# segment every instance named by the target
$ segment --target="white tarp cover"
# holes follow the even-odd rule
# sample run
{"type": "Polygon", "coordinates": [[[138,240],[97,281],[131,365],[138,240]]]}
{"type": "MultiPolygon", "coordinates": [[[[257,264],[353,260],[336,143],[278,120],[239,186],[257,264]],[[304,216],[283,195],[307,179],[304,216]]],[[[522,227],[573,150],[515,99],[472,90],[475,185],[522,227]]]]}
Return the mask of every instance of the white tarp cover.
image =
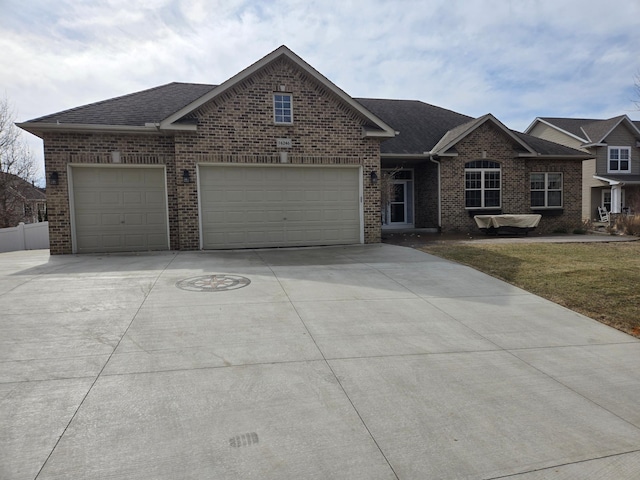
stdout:
{"type": "Polygon", "coordinates": [[[478,215],[474,216],[477,226],[482,229],[506,227],[519,228],[536,228],[538,225],[542,216],[539,214],[505,214],[503,215],[478,215]]]}

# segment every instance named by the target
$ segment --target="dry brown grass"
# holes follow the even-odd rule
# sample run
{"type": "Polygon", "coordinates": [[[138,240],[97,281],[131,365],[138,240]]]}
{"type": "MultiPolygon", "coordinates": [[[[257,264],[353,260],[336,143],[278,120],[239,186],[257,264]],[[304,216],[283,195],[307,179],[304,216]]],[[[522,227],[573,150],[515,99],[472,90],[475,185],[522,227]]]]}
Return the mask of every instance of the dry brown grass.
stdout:
{"type": "Polygon", "coordinates": [[[581,244],[573,243],[542,244],[538,243],[518,244],[428,244],[421,247],[423,251],[465,264],[611,326],[640,338],[640,242],[630,242],[581,244]]]}

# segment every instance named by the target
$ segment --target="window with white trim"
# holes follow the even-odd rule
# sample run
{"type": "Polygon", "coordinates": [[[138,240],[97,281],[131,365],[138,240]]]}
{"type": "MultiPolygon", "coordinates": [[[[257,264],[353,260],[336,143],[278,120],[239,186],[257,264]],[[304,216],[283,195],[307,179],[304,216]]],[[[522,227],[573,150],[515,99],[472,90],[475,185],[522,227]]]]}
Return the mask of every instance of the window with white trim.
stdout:
{"type": "Polygon", "coordinates": [[[608,149],[608,173],[630,173],[631,169],[631,147],[626,147],[610,146],[608,149]]]}
{"type": "Polygon", "coordinates": [[[563,206],[563,177],[562,173],[557,173],[553,172],[545,173],[530,173],[531,206],[533,208],[559,208],[563,206]]]}
{"type": "Polygon", "coordinates": [[[273,95],[274,103],[274,122],[277,124],[289,124],[293,123],[292,108],[292,94],[277,93],[273,95]]]}
{"type": "Polygon", "coordinates": [[[465,208],[500,208],[501,204],[501,168],[499,163],[486,160],[478,160],[465,163],[465,208]]]}

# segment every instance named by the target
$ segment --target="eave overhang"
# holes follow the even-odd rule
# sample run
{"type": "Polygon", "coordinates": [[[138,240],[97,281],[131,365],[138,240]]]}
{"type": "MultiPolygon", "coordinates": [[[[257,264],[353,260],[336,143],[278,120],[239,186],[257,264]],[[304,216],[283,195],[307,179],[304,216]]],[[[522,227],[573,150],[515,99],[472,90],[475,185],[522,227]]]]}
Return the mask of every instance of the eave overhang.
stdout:
{"type": "MultiPolygon", "coordinates": [[[[69,132],[72,133],[105,133],[128,134],[166,134],[167,132],[161,132],[156,124],[148,124],[142,126],[107,125],[85,124],[53,123],[24,122],[22,123],[16,123],[16,126],[39,137],[44,133],[56,132],[61,133],[69,132]]],[[[191,130],[195,131],[195,125],[175,125],[172,130],[191,130]]]]}
{"type": "Polygon", "coordinates": [[[413,154],[381,153],[380,157],[384,159],[413,160],[424,160],[429,158],[428,152],[423,154],[413,154]]]}
{"type": "Polygon", "coordinates": [[[610,177],[599,175],[594,175],[593,178],[607,183],[610,185],[618,185],[622,186],[627,185],[640,185],[640,176],[635,175],[630,178],[626,179],[617,177],[610,177]]]}

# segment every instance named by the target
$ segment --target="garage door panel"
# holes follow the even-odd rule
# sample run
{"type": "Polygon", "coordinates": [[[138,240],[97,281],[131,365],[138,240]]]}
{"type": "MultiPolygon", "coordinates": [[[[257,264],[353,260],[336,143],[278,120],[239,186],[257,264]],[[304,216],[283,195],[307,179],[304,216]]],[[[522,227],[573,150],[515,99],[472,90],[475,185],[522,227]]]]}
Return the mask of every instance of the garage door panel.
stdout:
{"type": "Polygon", "coordinates": [[[88,167],[73,167],[72,172],[76,249],[78,253],[128,251],[168,249],[168,231],[164,168],[88,167]]]}
{"type": "Polygon", "coordinates": [[[77,215],[76,218],[76,225],[79,226],[88,227],[95,226],[99,224],[98,219],[95,215],[77,215]]]}
{"type": "Polygon", "coordinates": [[[166,223],[166,219],[164,215],[161,213],[149,213],[147,214],[146,215],[146,225],[151,226],[161,226],[163,231],[166,223]]]}
{"type": "Polygon", "coordinates": [[[122,235],[103,235],[101,240],[104,247],[111,249],[119,247],[123,242],[122,235]]]}
{"type": "Polygon", "coordinates": [[[138,226],[146,224],[146,216],[140,213],[134,214],[135,213],[124,214],[124,224],[128,226],[138,226]]]}
{"type": "Polygon", "coordinates": [[[124,235],[125,243],[128,245],[140,248],[143,248],[145,244],[145,236],[142,234],[126,234],[128,235],[124,235]]]}
{"type": "Polygon", "coordinates": [[[237,166],[201,166],[199,172],[203,248],[240,248],[340,244],[360,242],[360,216],[359,187],[360,177],[358,168],[277,166],[271,167],[237,166]]]}
{"type": "Polygon", "coordinates": [[[98,193],[99,203],[103,205],[108,204],[115,205],[120,203],[121,196],[120,192],[108,191],[102,191],[98,193]]]}
{"type": "Polygon", "coordinates": [[[123,201],[124,205],[139,205],[143,204],[143,192],[136,191],[138,192],[123,192],[123,201]]]}
{"type": "Polygon", "coordinates": [[[264,201],[271,202],[281,202],[283,199],[283,192],[280,190],[278,190],[269,189],[264,191],[264,201]]]}
{"type": "Polygon", "coordinates": [[[95,216],[98,221],[97,222],[96,227],[105,226],[121,226],[121,213],[113,214],[100,214],[98,211],[95,216]]]}

